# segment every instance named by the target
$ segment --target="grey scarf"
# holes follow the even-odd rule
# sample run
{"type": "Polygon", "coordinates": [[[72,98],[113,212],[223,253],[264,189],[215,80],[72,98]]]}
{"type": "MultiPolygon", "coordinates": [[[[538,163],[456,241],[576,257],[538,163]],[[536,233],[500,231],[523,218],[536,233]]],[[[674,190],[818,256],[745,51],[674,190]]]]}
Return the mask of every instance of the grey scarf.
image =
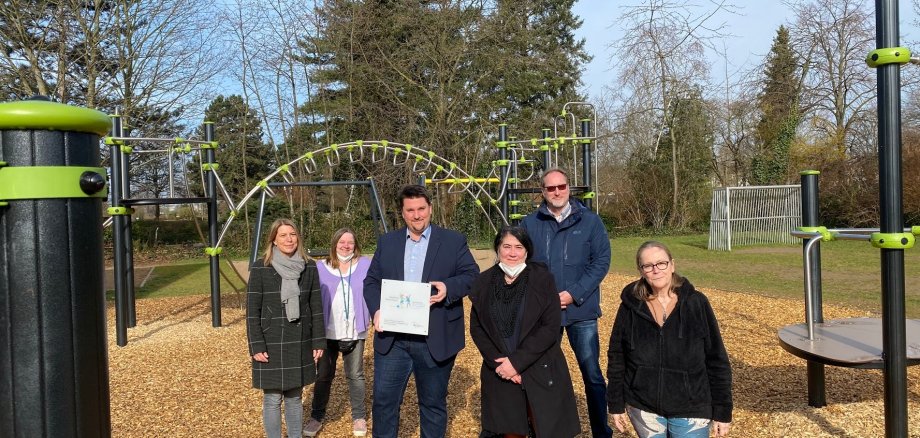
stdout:
{"type": "Polygon", "coordinates": [[[284,304],[288,321],[294,321],[300,318],[300,307],[299,298],[300,290],[298,282],[301,274],[304,271],[306,263],[300,253],[295,252],[294,257],[289,257],[280,251],[277,246],[273,246],[273,252],[271,265],[282,278],[280,295],[282,303],[284,304]]]}

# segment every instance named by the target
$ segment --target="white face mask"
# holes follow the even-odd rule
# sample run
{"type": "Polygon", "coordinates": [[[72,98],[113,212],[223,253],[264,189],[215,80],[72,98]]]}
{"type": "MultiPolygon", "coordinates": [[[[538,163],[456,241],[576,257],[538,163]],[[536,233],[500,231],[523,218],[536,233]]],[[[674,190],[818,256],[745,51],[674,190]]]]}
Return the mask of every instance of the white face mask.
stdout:
{"type": "Polygon", "coordinates": [[[339,253],[337,253],[337,257],[340,262],[344,263],[349,261],[353,258],[354,254],[354,252],[352,252],[347,255],[343,255],[339,253]]]}
{"type": "Polygon", "coordinates": [[[500,262],[499,266],[506,275],[512,278],[516,278],[524,269],[526,267],[526,263],[521,263],[514,266],[510,266],[504,263],[500,262]]]}

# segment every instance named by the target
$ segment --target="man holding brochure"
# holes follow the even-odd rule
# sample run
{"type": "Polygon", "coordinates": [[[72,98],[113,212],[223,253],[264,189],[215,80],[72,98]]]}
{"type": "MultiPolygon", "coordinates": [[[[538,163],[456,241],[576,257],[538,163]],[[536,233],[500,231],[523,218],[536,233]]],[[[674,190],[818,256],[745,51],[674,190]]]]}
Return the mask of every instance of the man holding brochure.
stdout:
{"type": "MultiPolygon", "coordinates": [[[[464,236],[456,232],[430,224],[432,209],[429,195],[424,187],[410,184],[401,190],[398,199],[406,227],[381,236],[365,281],[364,296],[376,330],[374,341],[374,373],[372,423],[373,437],[396,438],[399,431],[399,409],[410,375],[415,375],[420,417],[421,438],[445,437],[447,418],[446,398],[448,385],[456,354],[464,347],[465,337],[463,301],[479,272],[464,236]],[[393,290],[399,283],[389,282],[385,285],[383,279],[429,284],[428,319],[427,335],[414,334],[399,324],[387,325],[387,319],[414,320],[417,315],[399,312],[418,312],[418,306],[404,305],[407,300],[411,302],[410,291],[393,290]]],[[[419,289],[414,285],[406,285],[407,289],[419,289]]]]}

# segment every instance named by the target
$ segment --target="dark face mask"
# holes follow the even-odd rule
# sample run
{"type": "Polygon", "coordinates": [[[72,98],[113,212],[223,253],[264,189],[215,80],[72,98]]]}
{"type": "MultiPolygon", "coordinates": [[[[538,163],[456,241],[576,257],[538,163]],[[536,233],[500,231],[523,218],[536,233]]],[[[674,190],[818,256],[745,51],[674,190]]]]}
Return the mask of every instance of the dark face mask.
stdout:
{"type": "Polygon", "coordinates": [[[356,347],[358,343],[358,340],[341,340],[337,341],[338,345],[338,350],[343,354],[348,354],[352,352],[356,347]]]}

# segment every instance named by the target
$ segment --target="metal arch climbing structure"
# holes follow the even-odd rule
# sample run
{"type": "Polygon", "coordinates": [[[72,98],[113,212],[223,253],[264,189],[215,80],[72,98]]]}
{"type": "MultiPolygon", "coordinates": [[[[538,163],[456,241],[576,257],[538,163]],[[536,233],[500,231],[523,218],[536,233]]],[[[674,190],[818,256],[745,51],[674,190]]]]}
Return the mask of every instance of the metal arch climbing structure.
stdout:
{"type": "MultiPolygon", "coordinates": [[[[597,186],[592,183],[590,166],[597,163],[591,158],[591,143],[596,138],[590,132],[597,119],[592,105],[582,102],[570,102],[564,106],[561,115],[556,117],[553,130],[543,129],[543,138],[520,141],[507,138],[507,126],[501,125],[497,144],[500,159],[492,161],[489,174],[495,177],[475,178],[455,163],[421,147],[385,140],[361,140],[325,146],[304,154],[270,172],[239,200],[235,200],[221,180],[214,154],[220,144],[214,139],[214,125],[210,122],[204,122],[204,140],[188,140],[181,138],[141,138],[124,136],[120,115],[112,116],[111,134],[104,139],[111,152],[112,199],[109,213],[112,217],[115,252],[116,342],[119,346],[127,345],[127,327],[136,326],[136,313],[134,303],[133,268],[131,241],[131,217],[134,205],[189,204],[206,204],[208,211],[208,245],[204,251],[210,258],[212,326],[221,326],[219,272],[218,258],[223,251],[220,245],[241,208],[259,193],[265,192],[273,196],[272,180],[279,178],[289,184],[295,179],[292,170],[299,166],[308,174],[314,174],[321,165],[336,166],[346,160],[351,163],[369,160],[371,164],[377,163],[411,167],[413,173],[430,175],[428,182],[448,185],[448,193],[467,193],[483,213],[494,232],[498,228],[489,213],[493,210],[504,225],[518,216],[516,212],[509,214],[508,205],[516,205],[515,193],[540,191],[534,188],[518,189],[518,185],[538,175],[535,156],[543,153],[542,165],[544,169],[558,164],[560,149],[572,145],[573,164],[577,162],[577,145],[582,147],[582,186],[577,188],[583,192],[582,199],[590,206],[597,186]],[[130,182],[127,155],[133,153],[164,153],[168,153],[169,173],[169,196],[164,198],[134,199],[130,197],[130,182]],[[199,154],[205,197],[176,197],[172,164],[178,154],[199,154]],[[591,118],[581,119],[581,134],[576,134],[576,118],[570,107],[586,106],[591,109],[591,118]],[[229,208],[230,214],[219,231],[217,221],[218,192],[229,208]],[[167,144],[166,148],[134,149],[135,143],[167,144]],[[494,197],[483,185],[493,181],[501,183],[494,197]]],[[[575,169],[572,177],[577,178],[579,172],[575,169]]]]}
{"type": "Polygon", "coordinates": [[[352,163],[368,160],[372,163],[390,164],[394,166],[411,166],[414,173],[432,172],[430,178],[433,182],[450,184],[449,193],[467,193],[484,214],[494,231],[498,229],[489,215],[486,205],[497,213],[504,223],[508,222],[497,205],[498,200],[492,196],[479,180],[471,176],[462,168],[431,151],[413,145],[383,140],[358,140],[350,142],[329,145],[304,154],[272,171],[247,192],[238,202],[233,202],[228,192],[220,185],[222,192],[231,210],[228,220],[224,224],[216,243],[218,248],[240,208],[262,191],[267,191],[271,196],[275,195],[269,185],[272,180],[280,178],[289,183],[294,181],[293,169],[298,165],[309,174],[313,174],[321,165],[334,166],[339,165],[345,160],[352,163]]]}

